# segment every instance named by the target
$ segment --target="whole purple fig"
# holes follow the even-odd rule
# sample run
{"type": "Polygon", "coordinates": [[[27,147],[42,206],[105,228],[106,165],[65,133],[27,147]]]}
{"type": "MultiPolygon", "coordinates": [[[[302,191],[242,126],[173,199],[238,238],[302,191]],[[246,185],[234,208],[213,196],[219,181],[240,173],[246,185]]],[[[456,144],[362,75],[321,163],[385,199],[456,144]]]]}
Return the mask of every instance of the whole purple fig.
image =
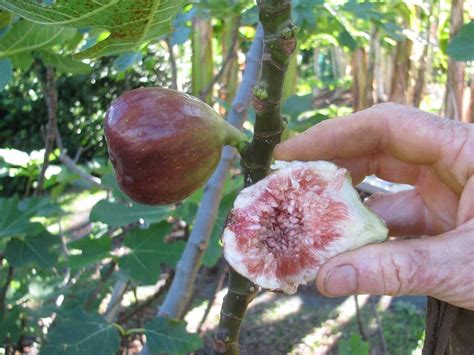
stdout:
{"type": "Polygon", "coordinates": [[[174,90],[154,87],[136,89],[124,93],[112,103],[105,117],[105,131],[110,159],[114,167],[118,184],[124,193],[136,202],[153,205],[163,205],[179,202],[191,194],[205,183],[215,169],[220,159],[223,145],[242,146],[246,139],[242,133],[224,120],[208,105],[194,97],[174,90]]]}

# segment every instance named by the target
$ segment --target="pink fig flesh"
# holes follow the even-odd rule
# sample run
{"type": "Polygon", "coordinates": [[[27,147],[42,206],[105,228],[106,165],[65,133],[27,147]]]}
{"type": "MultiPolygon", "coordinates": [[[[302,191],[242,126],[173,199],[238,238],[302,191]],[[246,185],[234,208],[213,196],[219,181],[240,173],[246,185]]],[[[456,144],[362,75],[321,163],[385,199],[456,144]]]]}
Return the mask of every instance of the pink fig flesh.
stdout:
{"type": "Polygon", "coordinates": [[[352,185],[350,177],[346,170],[328,162],[319,161],[315,162],[276,162],[275,166],[277,170],[269,176],[244,190],[239,194],[230,213],[223,237],[225,258],[235,270],[263,288],[291,293],[296,292],[298,285],[314,280],[321,265],[332,256],[373,242],[382,241],[387,238],[387,230],[383,221],[364,206],[352,185]]]}
{"type": "Polygon", "coordinates": [[[238,130],[228,124],[207,104],[189,95],[168,89],[154,87],[137,89],[126,92],[113,102],[105,117],[105,131],[110,159],[114,167],[118,184],[122,191],[135,201],[143,204],[158,205],[172,204],[183,200],[206,182],[218,164],[224,144],[232,144],[241,138],[238,130]]]}

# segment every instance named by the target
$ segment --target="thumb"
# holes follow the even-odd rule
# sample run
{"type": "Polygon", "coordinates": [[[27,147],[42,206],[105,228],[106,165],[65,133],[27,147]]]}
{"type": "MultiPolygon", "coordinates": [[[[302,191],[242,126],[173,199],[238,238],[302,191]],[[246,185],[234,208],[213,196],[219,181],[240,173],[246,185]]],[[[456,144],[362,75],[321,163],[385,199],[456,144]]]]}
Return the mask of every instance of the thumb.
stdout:
{"type": "Polygon", "coordinates": [[[328,296],[341,296],[353,294],[394,295],[428,295],[468,308],[474,307],[474,301],[465,295],[474,293],[474,276],[471,270],[474,265],[472,241],[472,229],[466,231],[458,229],[440,236],[420,239],[391,241],[380,244],[368,245],[359,249],[347,252],[333,257],[322,266],[318,274],[316,282],[317,287],[322,294],[328,296]],[[471,283],[472,290],[465,289],[471,283]],[[467,263],[472,267],[467,269],[467,263]]]}

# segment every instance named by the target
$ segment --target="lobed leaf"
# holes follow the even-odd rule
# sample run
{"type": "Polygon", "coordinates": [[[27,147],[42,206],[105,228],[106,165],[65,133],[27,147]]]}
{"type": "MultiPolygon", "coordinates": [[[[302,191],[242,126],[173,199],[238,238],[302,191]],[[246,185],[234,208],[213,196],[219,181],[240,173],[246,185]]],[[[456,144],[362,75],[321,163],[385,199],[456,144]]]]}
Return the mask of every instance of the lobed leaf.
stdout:
{"type": "Polygon", "coordinates": [[[127,51],[137,50],[143,43],[153,40],[171,31],[172,20],[185,3],[185,0],[145,0],[141,1],[129,0],[103,0],[76,2],[64,0],[58,0],[50,5],[44,5],[27,0],[0,0],[0,7],[12,12],[30,21],[43,25],[51,25],[73,27],[77,28],[90,27],[102,28],[110,32],[109,36],[104,40],[76,55],[77,58],[95,58],[127,51]]]}
{"type": "Polygon", "coordinates": [[[11,30],[0,39],[0,58],[10,57],[16,55],[26,52],[30,52],[42,48],[62,43],[73,36],[77,32],[73,29],[55,26],[46,26],[23,20],[20,20],[14,24],[11,30]]]}
{"type": "Polygon", "coordinates": [[[165,242],[165,238],[171,231],[171,226],[168,222],[164,222],[154,225],[146,230],[135,229],[128,233],[123,244],[130,249],[129,253],[119,259],[119,263],[120,269],[129,275],[134,280],[146,284],[152,284],[156,283],[160,276],[160,264],[165,263],[171,266],[175,266],[181,255],[184,248],[185,243],[181,241],[169,243],[165,242]]]}
{"type": "Polygon", "coordinates": [[[147,339],[147,343],[153,353],[157,353],[180,354],[194,351],[202,347],[203,345],[202,339],[196,334],[191,334],[186,331],[186,322],[160,317],[156,318],[145,326],[145,332],[147,339]]]}
{"type": "Polygon", "coordinates": [[[112,355],[116,353],[120,345],[120,336],[118,331],[114,325],[106,322],[99,314],[91,313],[87,313],[83,310],[78,308],[71,312],[59,316],[56,322],[50,330],[48,334],[46,345],[42,347],[41,354],[54,355],[64,354],[71,355],[97,354],[106,355],[112,355]]]}
{"type": "Polygon", "coordinates": [[[24,237],[13,237],[7,244],[5,250],[5,257],[12,266],[17,267],[24,267],[32,265],[47,268],[53,267],[56,263],[58,259],[58,251],[54,248],[58,245],[60,241],[58,237],[51,234],[40,224],[30,224],[36,226],[36,231],[24,237]]]}
{"type": "Polygon", "coordinates": [[[20,202],[18,196],[10,198],[0,198],[0,211],[3,211],[0,215],[0,238],[5,238],[9,237],[25,235],[32,232],[32,230],[37,230],[38,223],[30,223],[30,219],[34,216],[47,216],[52,214],[58,212],[58,207],[52,206],[49,198],[32,198],[20,202]]]}
{"type": "Polygon", "coordinates": [[[452,58],[458,61],[469,61],[474,60],[474,20],[471,20],[470,22],[462,26],[460,30],[456,36],[452,39],[447,48],[447,54],[452,58]]]}
{"type": "Polygon", "coordinates": [[[233,191],[223,197],[220,203],[217,217],[212,231],[211,236],[208,247],[203,255],[202,264],[208,267],[214,266],[217,262],[222,254],[221,236],[224,229],[224,224],[228,214],[233,205],[233,203],[237,195],[237,191],[233,191]]]}
{"type": "Polygon", "coordinates": [[[6,86],[13,76],[13,69],[12,62],[8,59],[1,59],[0,62],[0,90],[1,90],[6,86]]]}
{"type": "Polygon", "coordinates": [[[67,56],[58,54],[51,51],[41,50],[39,53],[43,62],[47,65],[49,65],[57,69],[57,71],[64,73],[81,74],[86,74],[90,72],[92,68],[88,65],[79,61],[77,61],[67,56]]]}
{"type": "Polygon", "coordinates": [[[152,224],[153,223],[158,223],[167,218],[172,210],[172,207],[154,207],[136,204],[131,204],[127,205],[122,203],[107,201],[109,200],[101,200],[92,208],[90,215],[90,221],[95,222],[102,222],[107,224],[112,227],[123,226],[131,223],[138,222],[141,218],[145,222],[152,224]]]}
{"type": "Polygon", "coordinates": [[[107,236],[103,236],[95,239],[93,238],[83,238],[79,240],[73,242],[68,245],[70,250],[76,249],[81,251],[81,254],[75,254],[69,255],[68,260],[68,265],[73,269],[78,269],[99,261],[109,256],[112,246],[112,239],[107,236]]]}

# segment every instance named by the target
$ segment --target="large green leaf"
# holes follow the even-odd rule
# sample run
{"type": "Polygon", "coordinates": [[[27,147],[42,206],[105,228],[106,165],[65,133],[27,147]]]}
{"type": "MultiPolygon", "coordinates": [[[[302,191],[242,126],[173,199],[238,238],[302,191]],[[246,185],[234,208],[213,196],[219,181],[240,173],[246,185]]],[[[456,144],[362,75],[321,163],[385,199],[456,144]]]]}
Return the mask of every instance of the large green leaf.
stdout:
{"type": "Polygon", "coordinates": [[[47,50],[43,50],[39,52],[39,53],[44,63],[51,66],[55,68],[60,72],[64,73],[81,74],[86,74],[91,71],[91,67],[86,64],[63,55],[58,54],[47,50]]]}
{"type": "Polygon", "coordinates": [[[11,79],[13,75],[13,67],[11,61],[8,59],[1,59],[0,62],[0,90],[4,90],[3,89],[8,83],[11,79]]]}
{"type": "Polygon", "coordinates": [[[186,331],[186,322],[161,317],[157,317],[152,321],[146,324],[145,331],[148,345],[153,353],[180,354],[191,352],[200,349],[203,345],[202,339],[197,334],[191,334],[186,331]]]}
{"type": "Polygon", "coordinates": [[[16,306],[6,312],[0,313],[0,343],[5,344],[6,338],[8,338],[10,344],[16,344],[22,332],[21,325],[21,316],[20,318],[21,310],[21,306],[16,306]]]}
{"type": "Polygon", "coordinates": [[[107,236],[103,236],[99,238],[83,238],[74,242],[69,244],[68,246],[71,252],[71,254],[68,259],[68,264],[71,268],[76,269],[86,266],[99,261],[109,256],[111,250],[112,244],[112,239],[107,236]],[[80,251],[80,254],[73,253],[74,249],[80,251]]]}
{"type": "Polygon", "coordinates": [[[232,192],[224,196],[220,203],[217,218],[214,225],[208,247],[205,252],[202,260],[202,264],[206,266],[211,267],[215,265],[219,259],[222,253],[222,246],[220,242],[224,227],[224,224],[228,214],[233,205],[233,203],[237,194],[237,191],[232,191],[232,192]]]}
{"type": "Polygon", "coordinates": [[[13,237],[7,244],[5,250],[5,255],[8,261],[12,266],[19,267],[25,267],[31,265],[47,268],[54,266],[58,259],[57,247],[60,241],[58,237],[51,234],[40,224],[36,224],[36,232],[23,237],[13,237]]]}
{"type": "Polygon", "coordinates": [[[17,54],[16,54],[9,57],[13,65],[16,69],[25,70],[29,69],[33,63],[34,59],[32,53],[30,52],[22,52],[17,54]]]}
{"type": "Polygon", "coordinates": [[[143,205],[135,204],[126,205],[122,203],[112,202],[105,200],[100,200],[93,208],[90,215],[90,220],[94,222],[102,222],[107,224],[112,227],[121,226],[136,222],[142,219],[146,222],[151,224],[160,222],[167,218],[172,210],[170,207],[152,207],[143,205]]]}
{"type": "Polygon", "coordinates": [[[58,207],[51,205],[49,198],[34,198],[25,200],[20,202],[17,196],[10,198],[0,198],[0,238],[24,235],[31,232],[32,226],[30,219],[34,216],[47,216],[58,211],[58,207]]]}
{"type": "Polygon", "coordinates": [[[447,54],[454,59],[458,61],[469,61],[474,60],[474,20],[470,20],[472,21],[462,26],[459,32],[451,41],[448,45],[447,50],[447,54]]]}
{"type": "Polygon", "coordinates": [[[77,32],[73,29],[56,26],[46,26],[29,22],[30,21],[20,20],[14,24],[12,29],[3,37],[0,40],[0,58],[13,56],[25,52],[31,52],[31,51],[61,43],[72,36],[77,32]]]}
{"type": "Polygon", "coordinates": [[[104,0],[73,2],[66,0],[58,0],[47,6],[28,0],[0,0],[0,6],[20,16],[38,24],[67,26],[79,28],[86,27],[93,27],[105,29],[111,33],[107,38],[82,52],[78,53],[77,58],[93,58],[137,49],[144,43],[155,39],[171,31],[171,24],[174,17],[184,4],[186,0],[151,0],[146,2],[131,0],[104,0]]]}
{"type": "Polygon", "coordinates": [[[301,113],[308,111],[313,110],[312,100],[313,100],[312,94],[308,94],[304,95],[292,95],[284,102],[282,110],[283,114],[288,116],[292,119],[296,119],[301,113]]]}
{"type": "Polygon", "coordinates": [[[368,342],[363,340],[358,333],[353,333],[349,339],[343,339],[339,342],[338,349],[340,355],[370,355],[370,347],[368,342]]]}
{"type": "Polygon", "coordinates": [[[152,284],[156,283],[160,275],[160,264],[165,263],[169,265],[174,266],[179,259],[184,248],[185,243],[180,241],[171,243],[165,242],[165,236],[171,232],[171,226],[168,222],[164,222],[154,225],[146,230],[135,229],[128,233],[123,244],[130,249],[129,253],[119,259],[119,263],[120,269],[129,275],[135,281],[146,284],[152,284]]]}
{"type": "Polygon", "coordinates": [[[315,114],[315,115],[305,119],[300,120],[296,119],[290,120],[290,121],[287,126],[287,129],[291,131],[300,133],[327,119],[328,119],[328,116],[318,113],[315,114]]]}
{"type": "Polygon", "coordinates": [[[114,355],[119,348],[120,344],[120,336],[116,327],[112,324],[108,323],[98,314],[87,313],[83,310],[78,308],[68,314],[60,315],[51,329],[48,334],[46,345],[42,347],[41,354],[48,355],[57,355],[61,354],[74,355],[98,354],[103,355],[114,355]]]}

